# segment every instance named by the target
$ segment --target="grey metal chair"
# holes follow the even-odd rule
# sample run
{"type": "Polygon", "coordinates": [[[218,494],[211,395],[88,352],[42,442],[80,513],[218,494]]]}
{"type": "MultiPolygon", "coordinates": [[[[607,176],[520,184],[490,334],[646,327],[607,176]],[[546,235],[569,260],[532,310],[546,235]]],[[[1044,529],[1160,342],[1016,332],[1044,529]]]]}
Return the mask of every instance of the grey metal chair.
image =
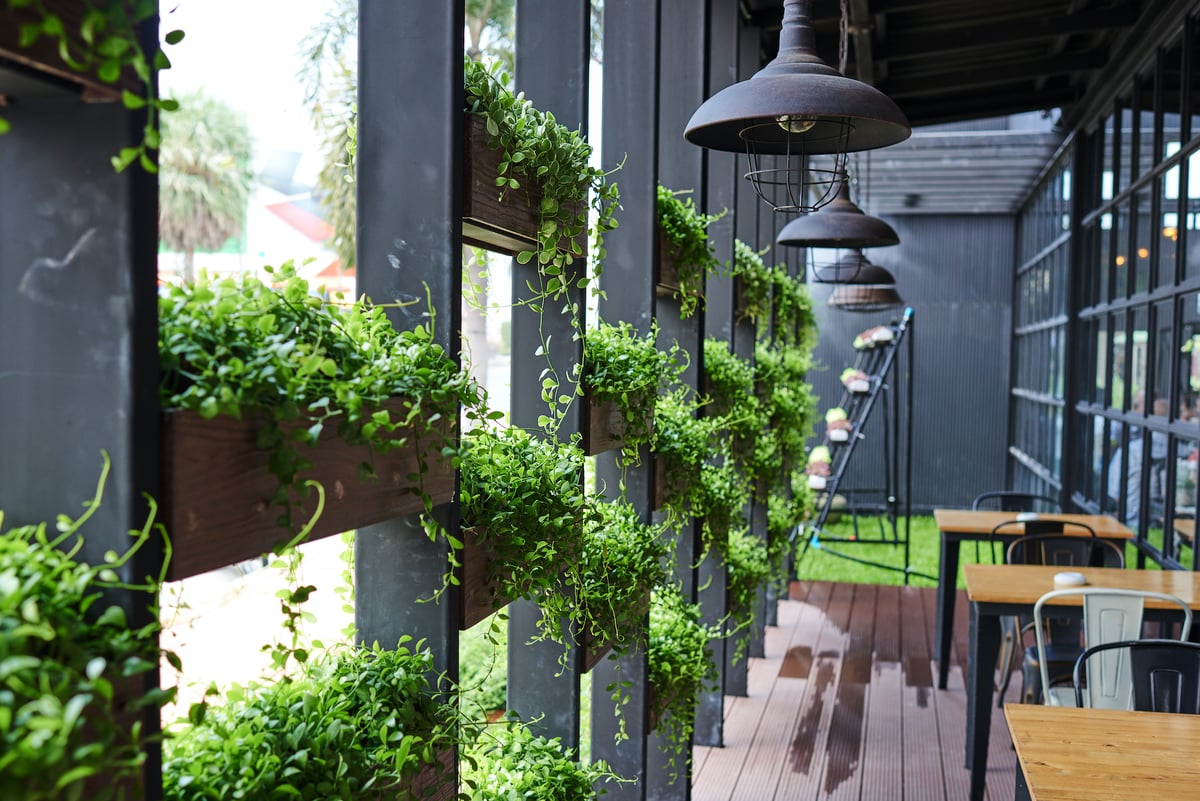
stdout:
{"type": "MultiPolygon", "coordinates": [[[[1073,687],[1068,690],[1052,682],[1046,650],[1046,621],[1043,610],[1047,604],[1059,598],[1079,596],[1083,604],[1083,648],[1087,648],[1104,643],[1134,640],[1141,637],[1144,602],[1149,598],[1179,606],[1184,616],[1179,640],[1186,640],[1191,629],[1192,612],[1188,605],[1176,596],[1156,592],[1096,587],[1080,587],[1051,591],[1041,596],[1034,606],[1034,626],[1041,682],[1045,704],[1069,706],[1075,702],[1073,687]]],[[[1106,691],[1102,694],[1093,693],[1093,706],[1100,708],[1127,709],[1128,685],[1131,680],[1127,665],[1122,666],[1118,660],[1112,674],[1105,681],[1106,691]]]]}
{"type": "Polygon", "coordinates": [[[1193,714],[1200,714],[1200,643],[1158,639],[1146,639],[1103,643],[1086,649],[1077,660],[1072,671],[1076,705],[1124,708],[1139,711],[1193,714]],[[1128,687],[1119,679],[1127,671],[1131,680],[1128,687]],[[1123,699],[1127,706],[1119,707],[1123,699]]]}

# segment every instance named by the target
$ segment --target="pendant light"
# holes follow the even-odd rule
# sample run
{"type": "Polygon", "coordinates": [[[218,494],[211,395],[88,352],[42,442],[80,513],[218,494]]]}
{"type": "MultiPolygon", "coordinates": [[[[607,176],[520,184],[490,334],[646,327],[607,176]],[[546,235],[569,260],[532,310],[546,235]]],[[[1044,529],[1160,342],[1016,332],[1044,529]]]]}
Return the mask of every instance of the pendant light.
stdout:
{"type": "Polygon", "coordinates": [[[895,288],[895,278],[889,271],[871,262],[858,249],[853,249],[830,267],[822,268],[828,277],[822,280],[838,283],[828,300],[829,305],[842,310],[862,312],[881,311],[903,306],[903,301],[895,288]]]}
{"type": "Polygon", "coordinates": [[[724,88],[697,108],[683,134],[688,141],[705,148],[748,154],[748,177],[760,198],[778,211],[813,212],[833,199],[845,167],[847,153],[884,147],[906,140],[912,131],[904,114],[890,98],[868,84],[846,77],[822,61],[815,52],[815,36],[811,23],[811,0],[785,0],[779,52],[775,59],[749,79],[724,88]],[[808,162],[808,156],[831,155],[834,163],[827,169],[818,169],[808,162]]]}
{"type": "Polygon", "coordinates": [[[827,304],[840,310],[865,313],[891,310],[905,306],[904,301],[893,286],[882,286],[847,284],[838,285],[830,297],[827,304]]]}
{"type": "Polygon", "coordinates": [[[817,212],[800,216],[788,223],[780,232],[775,241],[780,245],[794,247],[837,248],[861,248],[898,245],[900,240],[894,229],[883,220],[866,214],[850,198],[847,176],[843,173],[839,180],[840,185],[836,196],[830,203],[817,212]]]}

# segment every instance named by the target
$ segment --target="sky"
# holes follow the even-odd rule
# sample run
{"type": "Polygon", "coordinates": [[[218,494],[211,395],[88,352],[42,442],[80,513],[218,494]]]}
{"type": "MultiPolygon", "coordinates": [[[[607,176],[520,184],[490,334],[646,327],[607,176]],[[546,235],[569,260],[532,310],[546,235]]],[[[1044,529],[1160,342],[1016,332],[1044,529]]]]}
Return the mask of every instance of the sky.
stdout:
{"type": "Polygon", "coordinates": [[[165,48],[173,67],[160,75],[162,95],[198,89],[219,97],[247,115],[255,140],[255,155],[261,160],[271,148],[315,152],[316,140],[303,99],[303,90],[297,76],[300,65],[299,42],[329,6],[327,0],[168,0],[162,4],[161,34],[177,29],[185,31],[184,41],[165,48]]]}

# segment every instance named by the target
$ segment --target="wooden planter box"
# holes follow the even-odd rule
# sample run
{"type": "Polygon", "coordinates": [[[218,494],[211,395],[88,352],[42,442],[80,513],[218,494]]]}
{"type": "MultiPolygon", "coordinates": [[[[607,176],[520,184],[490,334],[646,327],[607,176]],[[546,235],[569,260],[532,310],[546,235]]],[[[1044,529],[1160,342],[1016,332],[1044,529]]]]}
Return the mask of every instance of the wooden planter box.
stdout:
{"type": "MultiPolygon", "coordinates": [[[[268,469],[270,454],[255,443],[259,420],[222,417],[206,420],[191,411],[167,411],[163,423],[163,515],[174,550],[167,578],[176,580],[256,557],[289,540],[303,526],[315,505],[315,490],[303,502],[303,511],[294,504],[290,531],[277,525],[283,508],[270,502],[278,487],[278,479],[268,469]]],[[[410,442],[410,446],[373,454],[366,445],[349,445],[337,435],[335,425],[328,423],[308,456],[314,466],[299,477],[320,482],[325,490],[325,509],[309,537],[309,541],[424,510],[424,504],[411,477],[419,471],[419,448],[431,444],[410,442]],[[371,462],[378,477],[360,481],[359,464],[371,462]]],[[[428,459],[422,487],[438,504],[452,500],[455,487],[454,469],[435,446],[428,459]]],[[[399,409],[401,401],[393,401],[384,408],[399,409]]],[[[300,420],[289,428],[308,427],[300,420]]],[[[444,421],[442,431],[448,431],[453,424],[444,421]]]]}
{"type": "MultiPolygon", "coordinates": [[[[613,642],[602,637],[589,629],[582,632],[580,639],[580,659],[582,666],[582,672],[587,672],[594,668],[612,649],[613,642]]],[[[643,616],[649,611],[650,595],[648,590],[637,604],[643,616]]]]}
{"type": "MultiPolygon", "coordinates": [[[[80,87],[82,98],[91,101],[114,101],[120,99],[122,90],[127,89],[140,96],[146,91],[131,68],[125,70],[116,83],[111,84],[101,81],[96,75],[77,72],[66,64],[60,56],[57,41],[53,37],[42,36],[27,48],[20,45],[20,28],[26,24],[41,24],[43,16],[33,9],[12,9],[6,1],[0,4],[0,56],[80,87]]],[[[46,9],[59,17],[67,31],[78,32],[87,6],[74,0],[44,0],[46,9]]]]}
{"type": "MultiPolygon", "coordinates": [[[[661,227],[656,227],[656,235],[658,239],[658,260],[654,267],[656,295],[660,297],[670,297],[682,292],[680,273],[679,248],[666,236],[661,227]]],[[[689,295],[696,297],[702,296],[702,292],[697,289],[689,291],[689,295]]]]}
{"type": "Polygon", "coordinates": [[[498,583],[489,574],[489,566],[493,558],[490,548],[477,527],[463,529],[460,533],[463,549],[458,577],[461,591],[459,628],[465,631],[476,625],[493,613],[511,602],[500,595],[498,583]]]}
{"type": "MultiPolygon", "coordinates": [[[[501,151],[489,147],[485,116],[467,113],[464,122],[463,199],[462,233],[464,242],[482,248],[515,256],[518,252],[532,250],[536,245],[542,196],[541,187],[527,184],[523,175],[514,175],[521,183],[521,189],[506,191],[501,199],[500,188],[495,184],[501,160],[501,151]]],[[[586,251],[587,237],[586,230],[573,239],[582,251],[586,251]]],[[[568,244],[565,240],[561,246],[565,250],[568,244]]]]}
{"type": "Polygon", "coordinates": [[[694,476],[681,479],[677,477],[672,481],[668,475],[667,459],[660,454],[656,454],[654,461],[654,492],[653,497],[654,509],[660,509],[664,506],[671,495],[698,481],[700,477],[698,470],[694,476]]]}
{"type": "Polygon", "coordinates": [[[424,801],[449,801],[457,797],[457,777],[454,769],[455,761],[455,749],[447,748],[437,752],[437,764],[425,764],[416,775],[405,779],[394,786],[380,790],[375,796],[376,801],[410,801],[410,799],[420,799],[424,801]]]}
{"type": "MultiPolygon", "coordinates": [[[[598,401],[586,388],[583,398],[586,405],[587,420],[582,435],[581,445],[585,455],[592,456],[619,448],[623,443],[628,424],[622,412],[613,401],[598,401]]],[[[653,431],[652,419],[648,430],[653,431]]]]}

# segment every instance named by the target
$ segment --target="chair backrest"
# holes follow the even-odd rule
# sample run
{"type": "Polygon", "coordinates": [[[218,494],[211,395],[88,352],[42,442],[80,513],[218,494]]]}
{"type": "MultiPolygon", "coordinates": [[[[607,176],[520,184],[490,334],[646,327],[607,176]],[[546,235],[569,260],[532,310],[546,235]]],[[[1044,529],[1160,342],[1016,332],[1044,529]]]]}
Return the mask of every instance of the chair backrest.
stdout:
{"type": "MultiPolygon", "coordinates": [[[[1067,525],[1075,525],[1086,530],[1092,536],[1069,536],[1064,533],[1029,533],[1011,542],[1006,552],[1006,564],[1045,565],[1071,567],[1095,566],[1124,567],[1124,555],[1121,549],[1110,541],[1097,538],[1089,527],[1078,524],[1059,524],[1064,532],[1067,525]]],[[[1026,531],[1034,524],[1026,523],[1026,531]]]]}
{"type": "Polygon", "coordinates": [[[989,510],[1023,512],[1062,512],[1061,506],[1056,499],[1046,496],[1014,491],[1004,490],[1000,491],[990,491],[979,494],[972,503],[972,510],[989,510]]]}
{"type": "MultiPolygon", "coordinates": [[[[1192,613],[1187,604],[1176,596],[1158,592],[1094,587],[1080,587],[1050,591],[1040,597],[1034,607],[1034,627],[1042,685],[1047,703],[1056,704],[1059,700],[1048,690],[1051,686],[1046,655],[1046,639],[1043,608],[1049,601],[1062,597],[1081,596],[1083,604],[1083,644],[1085,648],[1104,643],[1140,639],[1144,603],[1146,599],[1154,599],[1179,606],[1185,618],[1179,639],[1186,640],[1191,629],[1192,613]]],[[[1099,708],[1126,709],[1130,680],[1127,662],[1117,659],[1106,665],[1104,674],[1098,678],[1096,687],[1088,689],[1094,706],[1099,708]]]]}
{"type": "MultiPolygon", "coordinates": [[[[1126,708],[1139,711],[1200,714],[1200,643],[1155,639],[1103,643],[1087,649],[1080,655],[1074,666],[1073,679],[1077,706],[1085,706],[1085,691],[1088,706],[1094,706],[1094,696],[1118,692],[1111,679],[1118,673],[1121,660],[1128,659],[1128,669],[1131,676],[1131,692],[1126,694],[1126,708]],[[1083,682],[1085,670],[1087,681],[1083,682]]],[[[1113,698],[1113,704],[1121,699],[1113,698]]]]}

